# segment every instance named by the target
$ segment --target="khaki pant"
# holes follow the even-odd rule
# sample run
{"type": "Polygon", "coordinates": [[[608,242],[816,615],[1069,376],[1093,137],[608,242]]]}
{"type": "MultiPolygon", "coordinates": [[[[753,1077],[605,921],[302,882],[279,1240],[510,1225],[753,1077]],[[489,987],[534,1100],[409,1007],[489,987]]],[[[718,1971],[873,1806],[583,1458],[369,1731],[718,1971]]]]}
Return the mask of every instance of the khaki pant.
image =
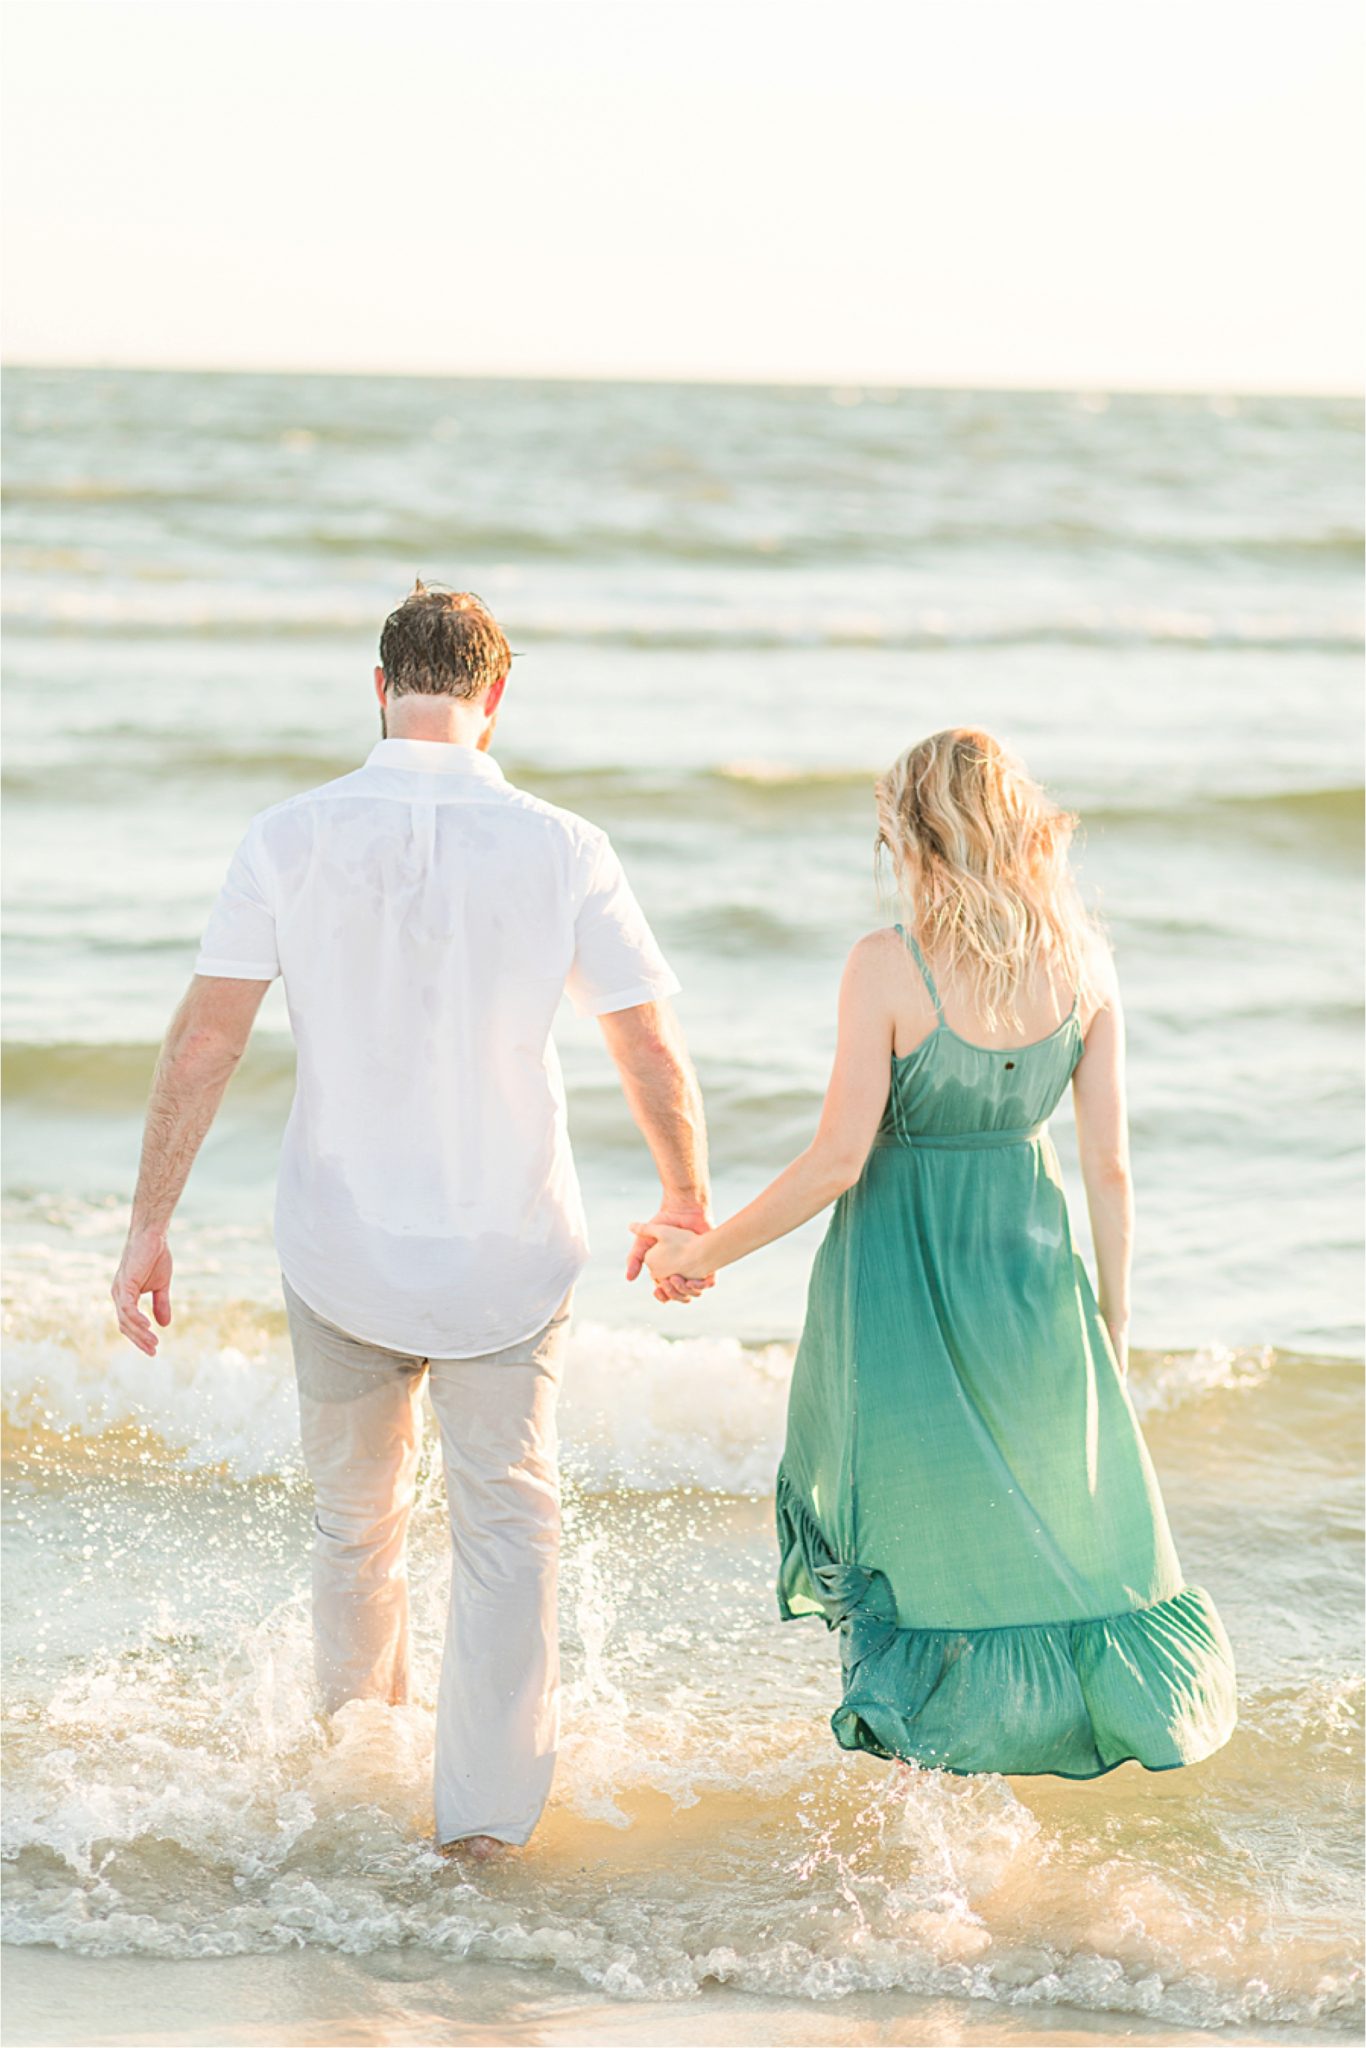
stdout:
{"type": "Polygon", "coordinates": [[[406,1541],[420,1447],[422,1386],[427,1381],[440,1431],[453,1548],[451,1594],[436,1710],[434,1777],[436,1840],[441,1845],[477,1832],[520,1845],[533,1831],[550,1791],[558,1740],[559,1688],[556,1592],[560,1521],[555,1411],[571,1300],[536,1334],[503,1350],[468,1359],[416,1357],[358,1340],[314,1313],[282,1277],[295,1364],[304,1458],[315,1496],[312,1588],[315,1668],[327,1712],[356,1697],[402,1703],[410,1697],[406,1541]]]}

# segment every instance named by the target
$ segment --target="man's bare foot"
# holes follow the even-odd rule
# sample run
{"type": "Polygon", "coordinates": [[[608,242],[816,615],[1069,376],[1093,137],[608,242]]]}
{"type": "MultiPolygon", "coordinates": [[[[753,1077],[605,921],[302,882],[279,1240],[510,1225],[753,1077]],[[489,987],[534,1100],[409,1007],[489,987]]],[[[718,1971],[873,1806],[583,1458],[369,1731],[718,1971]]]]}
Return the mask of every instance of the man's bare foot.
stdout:
{"type": "Polygon", "coordinates": [[[509,1850],[511,1845],[488,1835],[476,1834],[438,1845],[439,1854],[448,1857],[467,1854],[471,1859],[480,1861],[492,1859],[509,1850]]]}

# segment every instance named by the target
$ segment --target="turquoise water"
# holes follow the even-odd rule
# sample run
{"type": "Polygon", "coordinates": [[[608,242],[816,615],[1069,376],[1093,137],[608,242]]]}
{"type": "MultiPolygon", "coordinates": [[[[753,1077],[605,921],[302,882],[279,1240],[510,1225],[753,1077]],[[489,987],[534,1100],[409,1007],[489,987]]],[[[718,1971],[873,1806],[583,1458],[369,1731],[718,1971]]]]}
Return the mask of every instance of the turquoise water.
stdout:
{"type": "MultiPolygon", "coordinates": [[[[6,380],[5,1161],[10,1654],[9,1939],[136,1954],[419,1943],[536,1963],[628,1995],[684,1996],[713,1979],[805,1998],[886,1987],[1209,2024],[1357,2025],[1360,1375],[1360,406],[1350,400],[1157,398],[10,371],[6,380]],[[626,1220],[651,1198],[645,1162],[592,1029],[567,1013],[561,1039],[597,1257],[583,1284],[565,1426],[575,1491],[565,1606],[574,1692],[557,1800],[531,1859],[454,1901],[419,1849],[445,1563],[434,1472],[415,1535],[419,1700],[403,1714],[359,1708],[340,1736],[315,1721],[307,1688],[307,1514],[268,1214],[292,1061],[278,986],[193,1176],[177,1230],[178,1320],[155,1363],[117,1343],[106,1308],[152,1062],[226,859],[251,811],[358,763],[379,731],[369,681],[379,622],[416,573],[481,591],[519,651],[497,747],[509,775],[609,828],[685,988],[679,1004],[707,1095],[720,1205],[743,1201],[811,1135],[833,1047],[835,983],[850,939],[887,915],[872,885],[872,775],[925,730],[968,719],[1000,731],[1083,820],[1082,879],[1112,931],[1128,1001],[1140,1235],[1133,1376],[1188,1576],[1210,1588],[1239,1652],[1244,1724],[1219,1760],[1160,1781],[1124,1771],[1096,1788],[892,1778],[833,1751],[834,1645],[772,1619],[770,1501],[786,1381],[819,1221],[731,1273],[692,1310],[667,1312],[619,1281],[626,1220]]],[[[1080,1225],[1070,1128],[1056,1130],[1080,1225]]]]}

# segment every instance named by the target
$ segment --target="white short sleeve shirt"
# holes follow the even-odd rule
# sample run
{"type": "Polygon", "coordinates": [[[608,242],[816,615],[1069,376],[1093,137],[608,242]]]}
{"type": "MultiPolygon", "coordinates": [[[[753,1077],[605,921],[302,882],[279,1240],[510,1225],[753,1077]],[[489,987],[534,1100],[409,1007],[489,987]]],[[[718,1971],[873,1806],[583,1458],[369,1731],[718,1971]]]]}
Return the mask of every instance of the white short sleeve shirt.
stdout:
{"type": "Polygon", "coordinates": [[[487,754],[453,743],[385,737],[357,770],[258,813],[237,847],[201,938],[196,974],[269,980],[281,975],[297,1053],[297,1081],[278,1166],[274,1240],[282,1269],[297,1293],[323,1317],[367,1342],[426,1357],[472,1356],[516,1342],[547,1322],[582,1269],[589,1252],[552,1024],[562,993],[586,1016],[664,999],[680,987],[654,939],[605,832],[514,787],[487,754]]]}

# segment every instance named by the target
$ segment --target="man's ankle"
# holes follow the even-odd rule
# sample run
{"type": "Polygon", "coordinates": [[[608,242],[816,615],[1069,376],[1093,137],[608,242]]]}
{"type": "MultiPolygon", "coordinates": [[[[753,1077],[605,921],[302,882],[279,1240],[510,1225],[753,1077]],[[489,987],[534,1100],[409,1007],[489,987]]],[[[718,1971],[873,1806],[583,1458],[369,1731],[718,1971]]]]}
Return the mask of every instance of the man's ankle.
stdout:
{"type": "Polygon", "coordinates": [[[444,1856],[466,1855],[475,1860],[489,1860],[502,1853],[510,1851],[515,1846],[490,1835],[475,1834],[468,1836],[456,1838],[444,1843],[438,1843],[438,1853],[444,1856]]]}

